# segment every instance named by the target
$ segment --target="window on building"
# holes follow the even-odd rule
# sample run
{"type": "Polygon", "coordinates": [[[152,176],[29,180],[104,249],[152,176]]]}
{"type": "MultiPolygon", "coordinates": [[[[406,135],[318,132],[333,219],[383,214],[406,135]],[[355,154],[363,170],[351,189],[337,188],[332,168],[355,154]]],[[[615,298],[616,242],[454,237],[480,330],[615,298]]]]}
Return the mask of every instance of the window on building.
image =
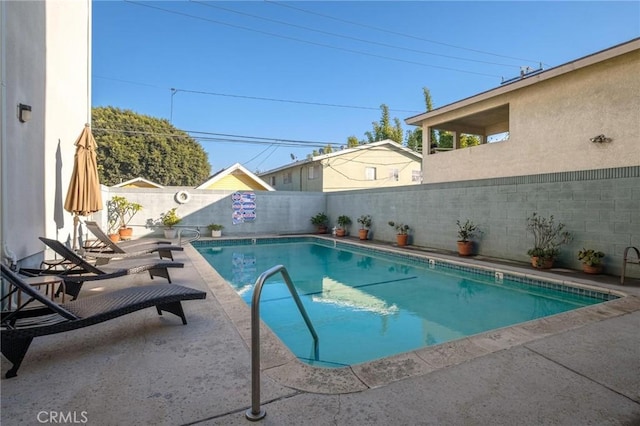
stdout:
{"type": "Polygon", "coordinates": [[[275,186],[276,184],[276,176],[270,176],[269,180],[269,184],[272,186],[275,186]]]}
{"type": "Polygon", "coordinates": [[[285,172],[283,178],[283,182],[284,184],[288,184],[292,183],[292,172],[285,172]]]}
{"type": "Polygon", "coordinates": [[[320,168],[318,165],[314,165],[316,166],[309,167],[308,172],[308,179],[311,180],[318,179],[320,174],[320,168]]]}
{"type": "Polygon", "coordinates": [[[389,170],[389,179],[393,181],[398,181],[399,179],[399,170],[394,168],[390,169],[389,170]]]}
{"type": "Polygon", "coordinates": [[[376,168],[374,167],[366,167],[365,170],[365,179],[368,180],[376,180],[376,168]]]}
{"type": "Polygon", "coordinates": [[[421,170],[412,170],[412,182],[422,182],[422,174],[421,170]]]}

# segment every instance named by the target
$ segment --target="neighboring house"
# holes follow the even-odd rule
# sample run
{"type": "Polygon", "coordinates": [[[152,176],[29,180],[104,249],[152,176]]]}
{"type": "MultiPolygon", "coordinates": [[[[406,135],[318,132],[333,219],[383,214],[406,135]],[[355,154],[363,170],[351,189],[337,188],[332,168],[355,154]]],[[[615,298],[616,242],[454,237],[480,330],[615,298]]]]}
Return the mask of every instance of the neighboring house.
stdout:
{"type": "Polygon", "coordinates": [[[384,140],[313,157],[309,159],[295,162],[285,166],[261,173],[261,177],[278,190],[291,191],[308,191],[325,192],[387,187],[420,184],[422,180],[421,164],[423,156],[391,140],[384,140]]]}
{"type": "Polygon", "coordinates": [[[274,191],[275,189],[253,173],[248,170],[239,163],[235,163],[234,165],[222,170],[211,176],[203,183],[194,189],[232,190],[265,191],[274,191]]]}
{"type": "Polygon", "coordinates": [[[122,188],[165,188],[161,185],[141,177],[136,177],[138,178],[131,179],[127,181],[114,185],[111,187],[122,188]]]}
{"type": "Polygon", "coordinates": [[[431,183],[501,177],[633,166],[640,165],[640,38],[630,41],[536,74],[525,76],[507,84],[428,112],[406,119],[406,123],[423,127],[424,147],[431,146],[430,129],[454,132],[454,149],[446,152],[425,149],[423,161],[424,183],[431,183]],[[479,146],[457,149],[461,134],[479,135],[482,142],[479,146]],[[492,142],[492,135],[501,135],[500,141],[492,142]]]}
{"type": "Polygon", "coordinates": [[[91,72],[91,0],[79,0],[70,2],[44,1],[0,1],[0,61],[1,65],[0,106],[0,168],[2,172],[0,198],[1,247],[3,256],[13,255],[24,265],[39,265],[44,248],[38,237],[44,236],[65,241],[73,235],[73,215],[62,209],[73,168],[75,148],[74,143],[91,117],[91,72]],[[30,109],[30,117],[19,116],[20,104],[30,109]]]}

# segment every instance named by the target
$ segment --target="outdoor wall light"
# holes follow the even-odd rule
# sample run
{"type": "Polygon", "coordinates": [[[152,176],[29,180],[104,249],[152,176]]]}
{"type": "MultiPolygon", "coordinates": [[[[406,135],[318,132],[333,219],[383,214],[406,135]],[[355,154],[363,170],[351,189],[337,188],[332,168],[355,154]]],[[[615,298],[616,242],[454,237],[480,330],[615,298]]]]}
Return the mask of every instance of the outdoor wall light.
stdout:
{"type": "Polygon", "coordinates": [[[18,106],[19,112],[18,117],[20,122],[24,123],[30,120],[31,118],[31,113],[32,109],[30,105],[28,105],[20,103],[18,106]]]}
{"type": "Polygon", "coordinates": [[[604,134],[601,134],[590,139],[590,141],[594,143],[600,143],[611,142],[612,140],[612,139],[605,136],[604,134]]]}

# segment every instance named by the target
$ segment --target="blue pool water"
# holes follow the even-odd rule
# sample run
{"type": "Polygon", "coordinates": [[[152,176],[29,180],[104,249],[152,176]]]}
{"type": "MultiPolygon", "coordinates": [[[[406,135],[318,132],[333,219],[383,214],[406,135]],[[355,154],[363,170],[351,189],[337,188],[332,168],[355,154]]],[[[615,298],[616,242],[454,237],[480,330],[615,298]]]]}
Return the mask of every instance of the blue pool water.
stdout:
{"type": "Polygon", "coordinates": [[[285,264],[319,337],[319,347],[315,352],[312,338],[280,275],[269,278],[263,288],[260,309],[262,319],[301,361],[317,366],[332,367],[356,364],[440,343],[602,302],[602,298],[592,294],[574,294],[505,278],[499,282],[490,272],[465,271],[421,261],[345,247],[333,248],[326,243],[292,242],[207,247],[203,244],[195,247],[229,284],[250,304],[255,281],[262,272],[278,264],[285,264]]]}

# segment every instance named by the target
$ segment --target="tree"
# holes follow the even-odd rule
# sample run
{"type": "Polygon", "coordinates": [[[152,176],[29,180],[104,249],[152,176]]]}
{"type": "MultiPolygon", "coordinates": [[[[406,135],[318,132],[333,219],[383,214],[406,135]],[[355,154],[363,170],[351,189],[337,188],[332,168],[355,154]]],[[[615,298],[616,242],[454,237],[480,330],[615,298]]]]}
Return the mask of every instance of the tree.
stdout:
{"type": "MultiPolygon", "coordinates": [[[[413,130],[407,131],[406,138],[405,142],[407,147],[412,150],[418,152],[422,152],[423,136],[421,127],[418,127],[413,130]]],[[[433,104],[431,95],[429,90],[427,87],[423,87],[423,94],[427,113],[433,109],[433,104]]],[[[431,143],[438,143],[435,130],[431,128],[431,143]]]]}
{"type": "MultiPolygon", "coordinates": [[[[453,133],[446,131],[439,131],[437,139],[437,146],[440,148],[453,148],[453,133]]],[[[459,141],[459,148],[464,148],[479,145],[480,143],[480,139],[478,135],[461,134],[459,141]]]]}
{"type": "Polygon", "coordinates": [[[475,135],[466,134],[462,134],[460,138],[460,144],[461,148],[463,148],[480,145],[480,140],[479,136],[475,135]]]}
{"type": "Polygon", "coordinates": [[[97,151],[100,180],[104,185],[112,185],[138,177],[143,177],[163,185],[176,186],[191,186],[199,184],[210,175],[210,166],[206,153],[200,144],[186,133],[173,127],[167,120],[138,114],[130,110],[123,110],[113,107],[97,107],[92,109],[93,133],[98,146],[97,151]]]}
{"type": "Polygon", "coordinates": [[[380,106],[382,113],[380,122],[373,122],[373,131],[369,131],[365,132],[369,143],[389,139],[402,144],[403,136],[403,132],[400,121],[396,116],[394,119],[394,125],[391,125],[388,106],[384,104],[380,106]]]}
{"type": "Polygon", "coordinates": [[[349,136],[347,140],[347,147],[349,148],[353,148],[359,146],[360,142],[357,138],[358,137],[351,135],[353,136],[349,136]]]}

